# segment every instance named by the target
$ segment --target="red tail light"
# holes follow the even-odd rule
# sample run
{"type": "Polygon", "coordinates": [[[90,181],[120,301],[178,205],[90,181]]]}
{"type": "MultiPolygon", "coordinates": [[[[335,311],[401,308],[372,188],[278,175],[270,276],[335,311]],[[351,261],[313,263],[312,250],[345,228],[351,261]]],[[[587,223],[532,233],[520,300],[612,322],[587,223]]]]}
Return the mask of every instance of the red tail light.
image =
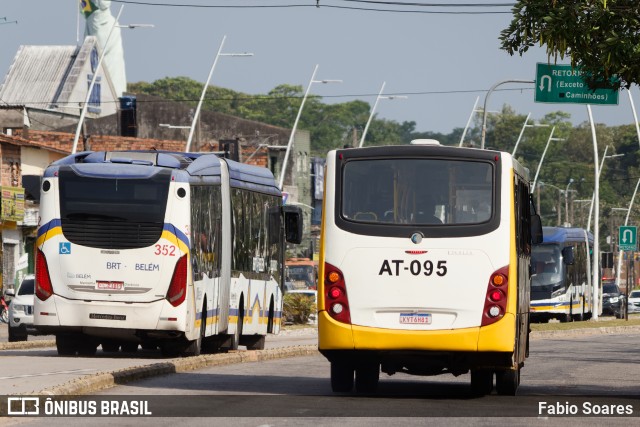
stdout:
{"type": "Polygon", "coordinates": [[[503,317],[506,311],[508,291],[508,265],[497,270],[491,275],[487,288],[485,303],[484,305],[481,326],[486,326],[495,323],[503,317]]]}
{"type": "Polygon", "coordinates": [[[188,262],[187,261],[188,256],[184,255],[177,262],[166,297],[166,298],[172,306],[176,307],[183,303],[186,297],[187,285],[188,262]]]}
{"type": "Polygon", "coordinates": [[[51,282],[46,259],[42,251],[38,249],[36,255],[36,289],[35,293],[38,298],[43,301],[47,300],[53,293],[52,283],[51,282]]]}
{"type": "Polygon", "coordinates": [[[349,305],[346,291],[346,287],[343,274],[339,269],[325,262],[325,278],[324,282],[325,296],[325,307],[328,314],[334,319],[340,322],[349,324],[351,323],[349,305]]]}

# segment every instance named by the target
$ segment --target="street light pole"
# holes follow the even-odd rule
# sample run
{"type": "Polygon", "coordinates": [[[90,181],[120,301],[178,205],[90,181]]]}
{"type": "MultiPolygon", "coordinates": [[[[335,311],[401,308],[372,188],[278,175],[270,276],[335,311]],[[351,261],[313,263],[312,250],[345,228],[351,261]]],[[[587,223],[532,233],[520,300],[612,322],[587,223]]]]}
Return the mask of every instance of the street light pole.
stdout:
{"type": "Polygon", "coordinates": [[[525,121],[518,138],[515,145],[512,153],[512,157],[515,157],[516,152],[523,135],[526,128],[529,127],[547,127],[550,125],[546,124],[538,124],[534,123],[530,125],[529,126],[528,121],[531,115],[531,113],[529,113],[525,121]]]}
{"type": "MultiPolygon", "coordinates": [[[[600,175],[603,168],[604,163],[605,159],[610,158],[621,157],[625,155],[626,154],[619,154],[611,155],[607,156],[607,151],[610,145],[606,145],[604,153],[598,170],[598,176],[600,175]]],[[[587,230],[590,230],[591,226],[591,220],[594,204],[595,194],[595,190],[592,195],[591,204],[590,206],[588,219],[587,224],[587,230]]]]}
{"type": "Polygon", "coordinates": [[[487,108],[488,101],[489,97],[494,90],[499,86],[506,83],[535,83],[535,81],[529,80],[523,80],[515,79],[513,80],[507,80],[499,82],[495,84],[490,88],[485,97],[484,103],[483,116],[482,128],[481,145],[481,149],[485,148],[486,131],[487,113],[488,113],[487,108]]]}
{"type": "Polygon", "coordinates": [[[406,99],[406,96],[384,96],[382,95],[386,82],[383,82],[380,90],[375,102],[373,106],[367,122],[363,131],[359,145],[359,148],[363,147],[366,135],[371,122],[374,116],[375,111],[380,99],[399,99],[401,98],[406,99]]]}
{"type": "Polygon", "coordinates": [[[279,189],[282,190],[283,188],[286,169],[287,164],[290,153],[294,139],[296,130],[300,119],[303,108],[313,83],[334,83],[343,82],[340,80],[315,80],[315,78],[319,65],[318,63],[315,67],[310,80],[308,84],[305,92],[294,123],[287,146],[282,166],[279,182],[279,189]]]}
{"type": "Polygon", "coordinates": [[[123,10],[124,6],[122,4],[108,35],[91,79],[83,107],[81,111],[73,142],[71,153],[74,154],[76,153],[80,134],[84,121],[93,89],[95,85],[96,79],[106,52],[109,40],[113,32],[116,27],[123,10]]]}
{"type": "Polygon", "coordinates": [[[568,202],[569,192],[569,188],[574,181],[574,179],[570,178],[568,183],[564,192],[565,200],[565,223],[568,227],[569,221],[569,211],[568,202]]]}
{"type": "MultiPolygon", "coordinates": [[[[640,178],[637,183],[629,205],[625,219],[624,226],[627,226],[631,211],[638,189],[640,185],[640,178]]],[[[619,280],[621,267],[622,253],[623,251],[619,250],[617,267],[616,272],[616,285],[620,286],[619,280]]]]}
{"type": "Polygon", "coordinates": [[[554,138],[553,135],[555,131],[555,125],[552,129],[544,150],[543,152],[539,163],[537,169],[532,186],[531,190],[532,194],[535,189],[536,184],[537,180],[541,167],[542,164],[550,143],[552,141],[562,141],[565,139],[561,138],[554,138]]]}
{"type": "Polygon", "coordinates": [[[226,35],[224,35],[212,65],[210,71],[199,100],[192,122],[185,149],[185,152],[189,152],[190,150],[193,137],[203,101],[207,90],[209,86],[212,75],[218,60],[220,56],[240,56],[242,57],[253,56],[253,53],[222,53],[223,46],[226,39],[226,35]]]}

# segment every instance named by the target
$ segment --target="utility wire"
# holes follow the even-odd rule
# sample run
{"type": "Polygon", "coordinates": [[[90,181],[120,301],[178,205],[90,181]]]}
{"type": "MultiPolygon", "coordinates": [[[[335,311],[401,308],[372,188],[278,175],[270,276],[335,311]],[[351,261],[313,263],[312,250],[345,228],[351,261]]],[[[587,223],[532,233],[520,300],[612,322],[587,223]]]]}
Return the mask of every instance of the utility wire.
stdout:
{"type": "Polygon", "coordinates": [[[394,9],[383,9],[375,7],[365,7],[343,6],[332,4],[322,4],[319,0],[314,4],[269,4],[241,5],[237,4],[225,5],[198,4],[190,3],[162,3],[146,1],[126,0],[113,0],[113,2],[134,5],[147,6],[170,7],[192,8],[215,9],[225,8],[230,9],[253,9],[276,8],[329,8],[368,11],[385,12],[414,13],[441,14],[512,14],[511,9],[507,11],[436,11],[416,10],[398,9],[406,6],[417,7],[443,7],[456,9],[461,8],[466,8],[513,7],[515,3],[466,3],[462,4],[426,3],[421,3],[413,2],[409,3],[401,2],[383,2],[367,0],[341,0],[347,2],[355,2],[385,6],[398,7],[394,9]]]}

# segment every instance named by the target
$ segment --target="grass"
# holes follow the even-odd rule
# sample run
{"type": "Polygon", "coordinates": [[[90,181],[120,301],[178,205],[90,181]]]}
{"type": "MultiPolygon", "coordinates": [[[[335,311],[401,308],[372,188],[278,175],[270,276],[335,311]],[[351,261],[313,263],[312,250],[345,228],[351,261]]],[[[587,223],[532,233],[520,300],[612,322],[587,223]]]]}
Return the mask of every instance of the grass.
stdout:
{"type": "Polygon", "coordinates": [[[559,323],[561,322],[543,323],[531,323],[531,331],[541,331],[568,330],[592,328],[627,326],[640,326],[640,314],[631,314],[628,320],[624,319],[617,319],[610,317],[600,317],[597,322],[592,320],[579,322],[559,323]]]}

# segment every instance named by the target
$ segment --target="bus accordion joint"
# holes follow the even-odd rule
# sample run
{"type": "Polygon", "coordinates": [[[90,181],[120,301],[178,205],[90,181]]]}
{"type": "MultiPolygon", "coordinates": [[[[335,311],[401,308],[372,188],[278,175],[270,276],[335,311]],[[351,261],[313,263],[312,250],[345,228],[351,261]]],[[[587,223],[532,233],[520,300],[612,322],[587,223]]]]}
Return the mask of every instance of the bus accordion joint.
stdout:
{"type": "Polygon", "coordinates": [[[484,305],[481,326],[487,326],[496,322],[504,316],[506,310],[508,291],[508,272],[509,266],[504,266],[493,273],[490,278],[487,288],[485,303],[484,305]]]}
{"type": "Polygon", "coordinates": [[[325,270],[326,308],[328,313],[333,319],[343,323],[351,324],[348,300],[343,273],[336,267],[328,263],[325,263],[325,270]]]}

